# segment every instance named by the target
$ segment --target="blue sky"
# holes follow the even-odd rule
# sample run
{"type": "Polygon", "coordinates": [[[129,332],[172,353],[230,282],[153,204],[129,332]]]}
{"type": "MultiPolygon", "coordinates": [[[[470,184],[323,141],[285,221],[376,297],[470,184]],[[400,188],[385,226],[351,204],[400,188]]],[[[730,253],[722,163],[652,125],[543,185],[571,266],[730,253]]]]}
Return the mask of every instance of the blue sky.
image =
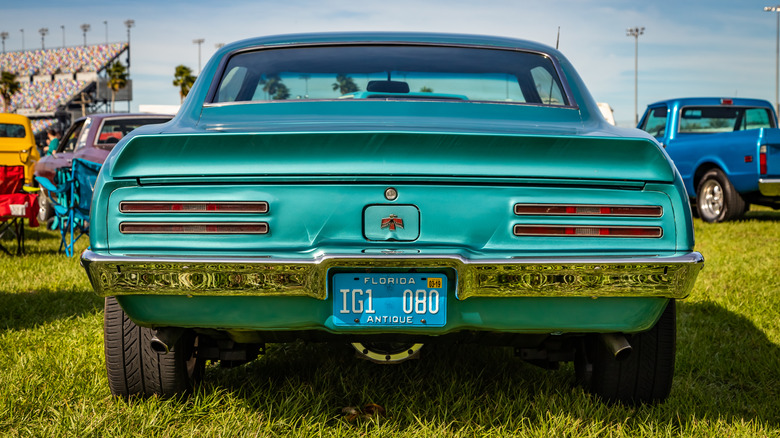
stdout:
{"type": "Polygon", "coordinates": [[[47,27],[46,48],[63,45],[62,24],[65,28],[65,46],[82,44],[81,23],[91,24],[86,41],[91,44],[106,42],[106,21],[109,42],[126,41],[125,19],[134,19],[136,24],[131,30],[132,63],[131,74],[134,81],[134,110],[141,104],[179,104],[178,90],[171,84],[175,65],[184,64],[198,70],[198,47],[192,39],[203,38],[202,65],[215,51],[215,44],[269,34],[327,31],[384,30],[447,32],[499,35],[538,41],[554,46],[560,25],[560,50],[571,60],[597,100],[612,105],[618,125],[627,126],[634,122],[634,39],[625,35],[628,27],[645,26],[645,33],[639,39],[639,113],[650,102],[680,96],[733,96],[762,98],[775,101],[775,70],[776,14],[762,11],[764,7],[780,4],[753,0],[666,0],[644,1],[622,0],[505,0],[483,1],[445,0],[364,0],[357,2],[326,0],[247,1],[175,0],[104,2],[81,0],[40,1],[0,0],[0,31],[9,32],[5,50],[21,50],[23,28],[25,49],[41,48],[40,28],[47,27]]]}

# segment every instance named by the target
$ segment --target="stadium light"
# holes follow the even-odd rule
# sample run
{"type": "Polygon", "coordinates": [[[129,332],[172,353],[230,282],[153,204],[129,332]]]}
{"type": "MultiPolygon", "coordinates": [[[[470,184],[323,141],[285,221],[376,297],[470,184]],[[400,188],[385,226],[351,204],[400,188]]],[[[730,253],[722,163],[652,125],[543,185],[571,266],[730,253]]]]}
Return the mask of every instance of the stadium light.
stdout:
{"type": "Polygon", "coordinates": [[[45,36],[49,33],[49,29],[47,28],[41,28],[37,31],[41,34],[42,50],[45,50],[45,36]]]}
{"type": "Polygon", "coordinates": [[[2,50],[4,54],[6,52],[5,47],[5,41],[8,37],[9,36],[8,32],[4,31],[2,32],[0,32],[0,38],[2,41],[2,50]]]}
{"type": "Polygon", "coordinates": [[[635,88],[635,96],[634,103],[635,121],[634,125],[636,126],[638,123],[638,37],[644,33],[645,27],[635,27],[626,29],[626,36],[633,37],[635,38],[635,88]]]}
{"type": "Polygon", "coordinates": [[[124,20],[124,24],[127,28],[127,39],[128,49],[127,62],[128,72],[129,74],[130,60],[130,29],[135,26],[135,22],[133,19],[129,19],[125,21],[124,20]]]}
{"type": "Polygon", "coordinates": [[[84,46],[88,45],[87,44],[86,34],[91,28],[90,24],[83,23],[80,27],[83,32],[84,46]]]}
{"type": "Polygon", "coordinates": [[[201,70],[201,46],[205,41],[205,39],[201,38],[197,38],[199,39],[195,39],[191,42],[198,45],[198,75],[200,74],[201,70]]]}
{"type": "Polygon", "coordinates": [[[780,5],[776,6],[770,7],[764,7],[764,11],[769,12],[773,12],[777,13],[777,24],[776,47],[776,83],[775,104],[776,112],[780,112],[780,5]]]}

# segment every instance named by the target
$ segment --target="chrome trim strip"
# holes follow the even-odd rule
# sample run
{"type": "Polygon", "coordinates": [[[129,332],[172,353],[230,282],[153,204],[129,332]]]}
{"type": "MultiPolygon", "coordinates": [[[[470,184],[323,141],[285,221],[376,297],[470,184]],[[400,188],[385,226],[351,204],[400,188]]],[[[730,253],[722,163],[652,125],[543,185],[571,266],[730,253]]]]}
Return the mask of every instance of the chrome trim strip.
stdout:
{"type": "Polygon", "coordinates": [[[137,214],[141,213],[158,214],[200,213],[207,214],[267,214],[269,210],[268,202],[264,201],[170,201],[121,201],[119,204],[119,212],[127,214],[137,214]],[[258,207],[256,211],[221,211],[201,209],[165,210],[155,210],[151,209],[143,210],[133,210],[129,211],[125,209],[125,206],[140,204],[176,204],[204,206],[210,204],[238,204],[258,207]]]}
{"type": "Polygon", "coordinates": [[[559,216],[563,217],[578,216],[613,217],[624,217],[628,218],[643,217],[647,217],[658,218],[663,216],[663,207],[655,205],[605,205],[591,204],[541,203],[518,203],[514,205],[514,214],[520,216],[559,216]],[[660,211],[657,215],[636,214],[632,215],[628,214],[611,214],[593,213],[529,213],[519,212],[518,209],[523,207],[564,207],[587,208],[656,208],[660,211]]]}
{"type": "Polygon", "coordinates": [[[159,294],[221,296],[304,296],[323,300],[327,299],[328,270],[332,268],[358,269],[409,268],[430,268],[453,269],[457,272],[456,297],[461,300],[476,297],[663,297],[679,299],[688,296],[705,259],[697,252],[668,257],[642,257],[524,258],[473,260],[457,255],[376,255],[325,255],[307,260],[229,257],[225,258],[106,256],[87,250],[82,254],[81,261],[96,292],[100,295],[159,294]]]}
{"type": "Polygon", "coordinates": [[[202,234],[211,235],[242,234],[259,234],[261,235],[268,234],[269,230],[268,223],[264,222],[145,222],[141,221],[133,222],[128,222],[119,223],[119,231],[123,234],[167,234],[198,235],[202,234]],[[171,226],[198,227],[217,226],[215,227],[250,226],[258,227],[261,229],[257,231],[235,230],[237,231],[224,230],[217,232],[210,232],[205,230],[191,231],[137,231],[127,230],[133,226],[171,226]]]}
{"type": "Polygon", "coordinates": [[[636,226],[623,226],[601,225],[572,224],[560,225],[540,224],[533,223],[529,224],[514,224],[513,231],[514,236],[523,237],[530,236],[553,237],[563,237],[574,238],[578,237],[607,238],[663,238],[663,229],[660,227],[636,226]],[[618,229],[632,229],[653,230],[659,233],[656,235],[617,235],[585,234],[563,234],[547,233],[543,234],[537,233],[523,233],[518,231],[518,228],[534,228],[539,227],[558,229],[574,228],[576,229],[580,228],[595,229],[603,228],[618,229]]]}
{"type": "Polygon", "coordinates": [[[780,179],[759,179],[758,184],[759,190],[762,195],[767,196],[780,196],[780,179]]]}

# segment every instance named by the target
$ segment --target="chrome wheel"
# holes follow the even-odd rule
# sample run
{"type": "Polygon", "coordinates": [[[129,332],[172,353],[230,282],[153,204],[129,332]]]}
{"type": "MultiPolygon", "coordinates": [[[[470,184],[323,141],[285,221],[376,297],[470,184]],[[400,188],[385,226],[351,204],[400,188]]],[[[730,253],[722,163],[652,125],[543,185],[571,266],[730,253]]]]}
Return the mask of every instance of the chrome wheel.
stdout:
{"type": "Polygon", "coordinates": [[[699,196],[701,197],[700,206],[701,214],[709,218],[716,218],[720,216],[725,206],[725,200],[722,186],[715,179],[711,179],[704,182],[702,185],[699,196]]]}

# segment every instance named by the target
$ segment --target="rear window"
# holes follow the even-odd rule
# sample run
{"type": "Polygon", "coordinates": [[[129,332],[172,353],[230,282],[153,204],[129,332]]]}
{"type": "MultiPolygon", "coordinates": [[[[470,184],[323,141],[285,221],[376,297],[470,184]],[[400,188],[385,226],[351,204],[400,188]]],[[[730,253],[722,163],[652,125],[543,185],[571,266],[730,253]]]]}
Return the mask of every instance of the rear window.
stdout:
{"type": "Polygon", "coordinates": [[[0,137],[9,138],[25,138],[25,129],[23,125],[15,124],[10,124],[0,123],[0,137]]]}
{"type": "Polygon", "coordinates": [[[701,134],[728,132],[753,129],[774,127],[774,121],[769,109],[765,108],[749,107],[713,106],[709,107],[686,107],[681,110],[679,133],[701,134]]]}
{"type": "Polygon", "coordinates": [[[544,54],[507,50],[442,46],[366,45],[348,45],[258,50],[234,55],[228,62],[212,102],[219,103],[258,101],[356,99],[481,101],[559,106],[570,105],[554,63],[544,54]]]}
{"type": "Polygon", "coordinates": [[[95,141],[96,145],[107,146],[113,146],[123,137],[133,130],[143,125],[164,123],[170,119],[164,118],[139,118],[137,119],[111,119],[105,120],[95,141]]]}

